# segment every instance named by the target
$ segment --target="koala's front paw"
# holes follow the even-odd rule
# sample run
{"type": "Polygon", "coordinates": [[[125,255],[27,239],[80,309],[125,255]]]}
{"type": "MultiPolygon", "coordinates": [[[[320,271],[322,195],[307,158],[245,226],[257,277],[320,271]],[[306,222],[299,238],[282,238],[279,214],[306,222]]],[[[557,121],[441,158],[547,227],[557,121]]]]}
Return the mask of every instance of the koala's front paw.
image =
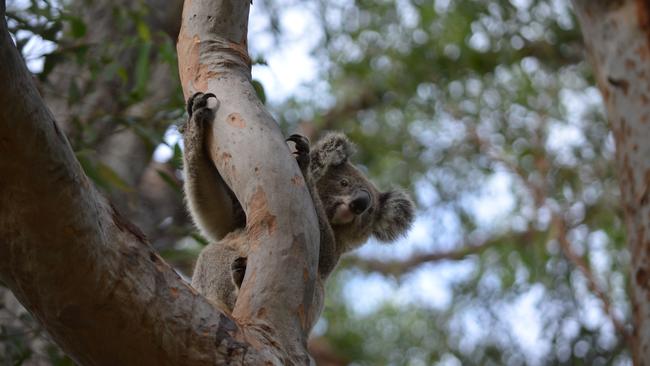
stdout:
{"type": "Polygon", "coordinates": [[[187,111],[190,118],[198,109],[203,108],[207,106],[207,102],[210,97],[214,97],[216,100],[216,96],[212,93],[207,93],[197,92],[188,99],[187,104],[187,111]]]}
{"type": "MultiPolygon", "coordinates": [[[[202,124],[211,119],[213,111],[208,106],[208,99],[212,97],[216,98],[216,96],[212,93],[205,93],[197,92],[188,99],[186,107],[189,117],[185,123],[179,127],[179,132],[184,135],[188,132],[192,132],[194,130],[201,130],[202,124]]],[[[201,131],[195,131],[195,134],[200,134],[201,131]]],[[[215,109],[219,107],[218,100],[215,109]]]]}
{"type": "Polygon", "coordinates": [[[295,143],[295,147],[296,151],[293,153],[296,157],[297,162],[302,172],[305,177],[309,168],[310,160],[310,147],[309,140],[305,137],[299,134],[293,134],[287,138],[286,141],[290,141],[295,143]]]}
{"type": "Polygon", "coordinates": [[[231,265],[232,276],[232,280],[236,287],[239,289],[242,285],[246,270],[247,264],[247,257],[239,257],[235,259],[231,265]]]}

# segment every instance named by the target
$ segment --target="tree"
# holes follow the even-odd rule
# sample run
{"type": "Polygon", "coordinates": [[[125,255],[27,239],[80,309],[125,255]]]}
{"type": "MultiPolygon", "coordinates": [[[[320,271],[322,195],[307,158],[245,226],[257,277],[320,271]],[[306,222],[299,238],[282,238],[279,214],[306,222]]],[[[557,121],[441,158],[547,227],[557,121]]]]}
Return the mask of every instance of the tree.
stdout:
{"type": "MultiPolygon", "coordinates": [[[[592,70],[584,60],[585,44],[569,0],[511,1],[507,0],[391,1],[254,0],[249,49],[259,71],[272,71],[286,88],[287,75],[277,71],[294,60],[306,42],[312,52],[311,79],[293,90],[288,100],[278,101],[274,84],[261,80],[269,93],[268,105],[287,134],[300,127],[316,136],[323,129],[340,129],[359,145],[359,160],[373,178],[384,184],[410,185],[421,203],[416,235],[390,248],[373,244],[345,260],[328,283],[326,310],[314,333],[321,347],[339,356],[339,364],[377,365],[384,364],[627,364],[631,357],[633,317],[628,287],[632,276],[616,163],[614,141],[592,70]],[[278,56],[276,49],[292,50],[278,56]]],[[[168,45],[159,47],[161,38],[173,45],[179,25],[160,28],[161,24],[174,24],[176,6],[158,6],[156,1],[112,2],[96,0],[90,12],[86,1],[70,1],[75,11],[65,12],[63,32],[53,39],[59,47],[45,56],[47,66],[59,57],[46,79],[67,61],[76,75],[113,75],[76,88],[69,80],[49,94],[68,97],[99,112],[91,117],[71,118],[71,126],[82,127],[68,137],[87,174],[127,217],[141,227],[167,261],[186,274],[198,247],[182,213],[182,199],[167,182],[176,184],[174,159],[164,163],[151,160],[151,148],[164,143],[159,136],[183,109],[179,82],[159,87],[177,98],[150,101],[152,115],[132,115],[130,106],[139,103],[138,82],[152,76],[156,59],[175,59],[168,45]],[[134,146],[149,162],[143,172],[122,170],[92,151],[103,151],[111,144],[95,144],[95,135],[103,138],[106,124],[108,134],[134,132],[149,150],[134,146]],[[129,97],[103,113],[90,98],[93,88],[105,88],[114,95],[129,97]],[[97,40],[119,40],[118,46],[93,47],[97,40]],[[108,29],[90,44],[83,42],[102,28],[108,29]],[[155,37],[163,28],[171,37],[155,37]]],[[[42,18],[44,6],[8,18],[19,47],[27,42],[22,28],[49,40],[53,23],[25,25],[15,19],[42,18]]],[[[0,339],[19,343],[31,336],[13,337],[21,328],[0,326],[0,339]]],[[[24,354],[17,351],[9,363],[19,363],[24,354]]],[[[180,155],[180,148],[172,142],[170,147],[180,155]]]]}
{"type": "Polygon", "coordinates": [[[650,107],[647,82],[650,71],[647,60],[650,53],[650,3],[642,1],[626,1],[613,3],[597,1],[583,1],[575,0],[574,4],[582,30],[597,84],[604,98],[608,117],[616,143],[616,161],[627,234],[627,243],[631,256],[630,276],[634,325],[632,353],[635,365],[646,364],[650,358],[650,273],[650,202],[648,198],[650,194],[650,146],[647,141],[650,136],[650,107]]]}
{"type": "MultiPolygon", "coordinates": [[[[7,30],[6,21],[1,22],[0,57],[3,61],[0,125],[4,154],[0,164],[9,177],[2,182],[2,213],[0,217],[0,278],[43,324],[66,352],[81,364],[262,364],[307,364],[305,317],[311,310],[311,303],[302,301],[314,292],[318,241],[316,217],[306,188],[290,184],[290,178],[298,174],[275,124],[260,104],[253,101],[246,50],[248,2],[194,1],[185,5],[179,48],[191,50],[179,64],[187,92],[199,88],[215,92],[222,102],[216,120],[226,117],[224,112],[237,113],[245,124],[259,128],[228,131],[234,138],[228,142],[213,139],[216,147],[233,155],[223,179],[231,183],[249,218],[248,229],[252,232],[260,231],[264,244],[251,253],[247,270],[260,275],[244,285],[232,318],[215,308],[181,279],[153,250],[138,229],[125,220],[109,202],[99,194],[82,171],[64,135],[43,103],[7,30]],[[245,150],[229,144],[236,142],[241,146],[257,146],[245,150]],[[300,218],[288,217],[288,212],[301,212],[300,218]],[[266,174],[253,175],[253,165],[266,174]],[[80,264],[71,269],[65,263],[80,264]],[[267,225],[270,216],[273,220],[272,227],[267,225]],[[291,196],[300,199],[282,200],[291,196]]],[[[216,122],[213,137],[223,132],[216,122]]],[[[1,10],[3,17],[7,7],[3,1],[1,10]]]]}

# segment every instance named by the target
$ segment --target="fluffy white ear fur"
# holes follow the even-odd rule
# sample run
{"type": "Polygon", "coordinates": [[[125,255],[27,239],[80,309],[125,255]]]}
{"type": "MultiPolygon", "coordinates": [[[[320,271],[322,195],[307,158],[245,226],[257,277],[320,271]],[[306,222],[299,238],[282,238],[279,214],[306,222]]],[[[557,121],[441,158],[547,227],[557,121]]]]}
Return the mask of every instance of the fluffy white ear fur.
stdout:
{"type": "Polygon", "coordinates": [[[373,234],[378,240],[386,242],[392,241],[405,234],[412,224],[414,220],[414,215],[415,205],[406,193],[400,190],[392,190],[386,192],[380,193],[379,200],[379,210],[377,219],[373,226],[373,234]]]}
{"type": "Polygon", "coordinates": [[[354,154],[355,150],[354,146],[344,134],[334,132],[332,133],[328,133],[326,136],[319,140],[315,147],[311,150],[310,157],[311,162],[310,169],[313,179],[317,180],[323,176],[329,166],[337,166],[346,163],[350,157],[354,154]]]}

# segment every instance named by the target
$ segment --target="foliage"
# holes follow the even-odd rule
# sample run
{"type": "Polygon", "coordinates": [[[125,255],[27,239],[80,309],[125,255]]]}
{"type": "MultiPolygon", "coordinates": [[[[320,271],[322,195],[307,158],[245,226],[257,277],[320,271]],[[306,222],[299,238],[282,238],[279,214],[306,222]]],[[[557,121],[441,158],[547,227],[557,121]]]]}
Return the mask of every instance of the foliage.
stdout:
{"type": "MultiPolygon", "coordinates": [[[[342,269],[329,282],[327,307],[317,331],[341,355],[359,365],[500,364],[623,364],[629,361],[627,345],[618,324],[629,328],[630,309],[626,289],[628,259],[612,161],[614,150],[612,138],[602,114],[601,100],[582,57],[582,39],[568,4],[565,0],[491,1],[472,0],[326,1],[271,0],[254,4],[269,18],[265,30],[277,47],[292,42],[283,13],[297,7],[313,20],[310,32],[318,38],[311,50],[318,66],[318,76],[282,103],[269,104],[285,129],[344,130],[359,146],[358,160],[382,186],[399,185],[410,187],[421,207],[415,234],[392,249],[373,245],[360,253],[365,257],[399,261],[416,254],[459,251],[460,255],[387,274],[362,272],[363,267],[342,269]],[[372,286],[382,289],[374,304],[358,297],[373,295],[372,286]]],[[[177,97],[158,102],[146,118],[128,113],[135,106],[142,105],[151,93],[149,81],[157,64],[166,63],[176,70],[173,40],[150,26],[145,2],[135,2],[128,8],[108,3],[118,39],[100,45],[89,41],[94,29],[74,4],[33,0],[25,7],[8,6],[8,20],[17,44],[28,61],[42,56],[43,65],[36,75],[46,89],[59,69],[68,68],[85,77],[74,77],[60,93],[67,99],[69,114],[68,136],[84,169],[98,186],[128,207],[129,194],[143,195],[136,185],[101,158],[102,144],[119,131],[130,130],[139,136],[152,163],[154,149],[168,146],[167,169],[156,168],[156,176],[173,189],[169,199],[182,210],[179,176],[181,148],[174,140],[176,123],[182,119],[182,99],[177,79],[171,86],[177,97]],[[80,108],[108,84],[113,107],[90,112],[80,108]],[[46,54],[30,54],[29,43],[35,36],[54,45],[46,54]]],[[[156,222],[152,243],[186,274],[201,242],[185,219],[170,214],[156,222]]],[[[11,329],[0,328],[3,346],[13,349],[4,363],[18,364],[32,356],[30,342],[11,329]]],[[[272,89],[256,80],[254,85],[262,102],[272,98],[272,89]]],[[[17,328],[32,329],[31,321],[17,328]]]]}
{"type": "MultiPolygon", "coordinates": [[[[426,279],[439,273],[466,273],[447,285],[450,299],[436,309],[415,300],[427,286],[408,286],[414,275],[399,276],[400,283],[380,297],[389,303],[371,306],[362,317],[345,309],[355,296],[344,296],[345,292],[327,292],[336,307],[326,311],[327,329],[324,335],[343,353],[362,364],[508,364],[605,364],[626,362],[628,355],[622,329],[615,329],[611,317],[624,327],[630,318],[626,288],[628,259],[612,161],[614,149],[611,135],[603,117],[600,96],[592,84],[590,72],[580,56],[583,50],[580,34],[568,3],[561,1],[531,1],[523,2],[458,0],[429,2],[408,0],[390,1],[321,2],[317,8],[322,11],[321,40],[313,51],[323,65],[317,87],[329,94],[298,95],[280,107],[282,121],[289,126],[308,119],[318,127],[343,130],[360,145],[361,157],[370,174],[384,181],[411,185],[420,199],[425,236],[397,251],[397,258],[420,251],[445,252],[476,243],[490,242],[490,248],[456,263],[440,263],[409,270],[426,279]],[[519,310],[525,300],[531,313],[518,316],[532,323],[528,333],[515,326],[509,315],[519,310]],[[434,340],[409,336],[415,316],[434,340]],[[607,311],[594,286],[613,307],[607,311]],[[585,262],[587,275],[578,267],[585,262]]],[[[339,285],[358,295],[364,285],[339,285]]],[[[367,249],[366,255],[392,258],[383,248],[378,255],[367,249]]]]}

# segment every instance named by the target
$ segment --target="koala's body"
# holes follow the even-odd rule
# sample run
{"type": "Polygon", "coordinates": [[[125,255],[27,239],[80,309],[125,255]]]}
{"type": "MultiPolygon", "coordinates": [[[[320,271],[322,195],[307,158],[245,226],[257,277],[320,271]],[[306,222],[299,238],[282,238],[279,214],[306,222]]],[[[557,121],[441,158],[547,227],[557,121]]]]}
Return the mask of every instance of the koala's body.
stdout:
{"type": "MultiPolygon", "coordinates": [[[[344,135],[339,133],[329,133],[311,149],[306,138],[294,134],[287,140],[295,142],[297,161],[309,188],[318,217],[320,230],[319,275],[319,284],[320,291],[316,291],[314,302],[318,307],[322,307],[323,300],[322,285],[333,270],[343,254],[362,245],[372,236],[382,241],[392,241],[406,232],[411,225],[414,217],[414,206],[408,195],[398,190],[381,192],[349,160],[355,148],[344,135]]],[[[212,121],[213,113],[207,106],[207,100],[211,95],[197,94],[188,101],[189,120],[183,132],[185,147],[184,162],[186,198],[191,215],[197,227],[210,243],[199,255],[192,279],[192,285],[207,298],[223,305],[230,311],[234,308],[238,289],[243,280],[249,248],[244,235],[245,218],[241,207],[206,154],[205,140],[203,136],[204,125],[212,121]]],[[[321,308],[310,321],[316,322],[321,308]]]]}

